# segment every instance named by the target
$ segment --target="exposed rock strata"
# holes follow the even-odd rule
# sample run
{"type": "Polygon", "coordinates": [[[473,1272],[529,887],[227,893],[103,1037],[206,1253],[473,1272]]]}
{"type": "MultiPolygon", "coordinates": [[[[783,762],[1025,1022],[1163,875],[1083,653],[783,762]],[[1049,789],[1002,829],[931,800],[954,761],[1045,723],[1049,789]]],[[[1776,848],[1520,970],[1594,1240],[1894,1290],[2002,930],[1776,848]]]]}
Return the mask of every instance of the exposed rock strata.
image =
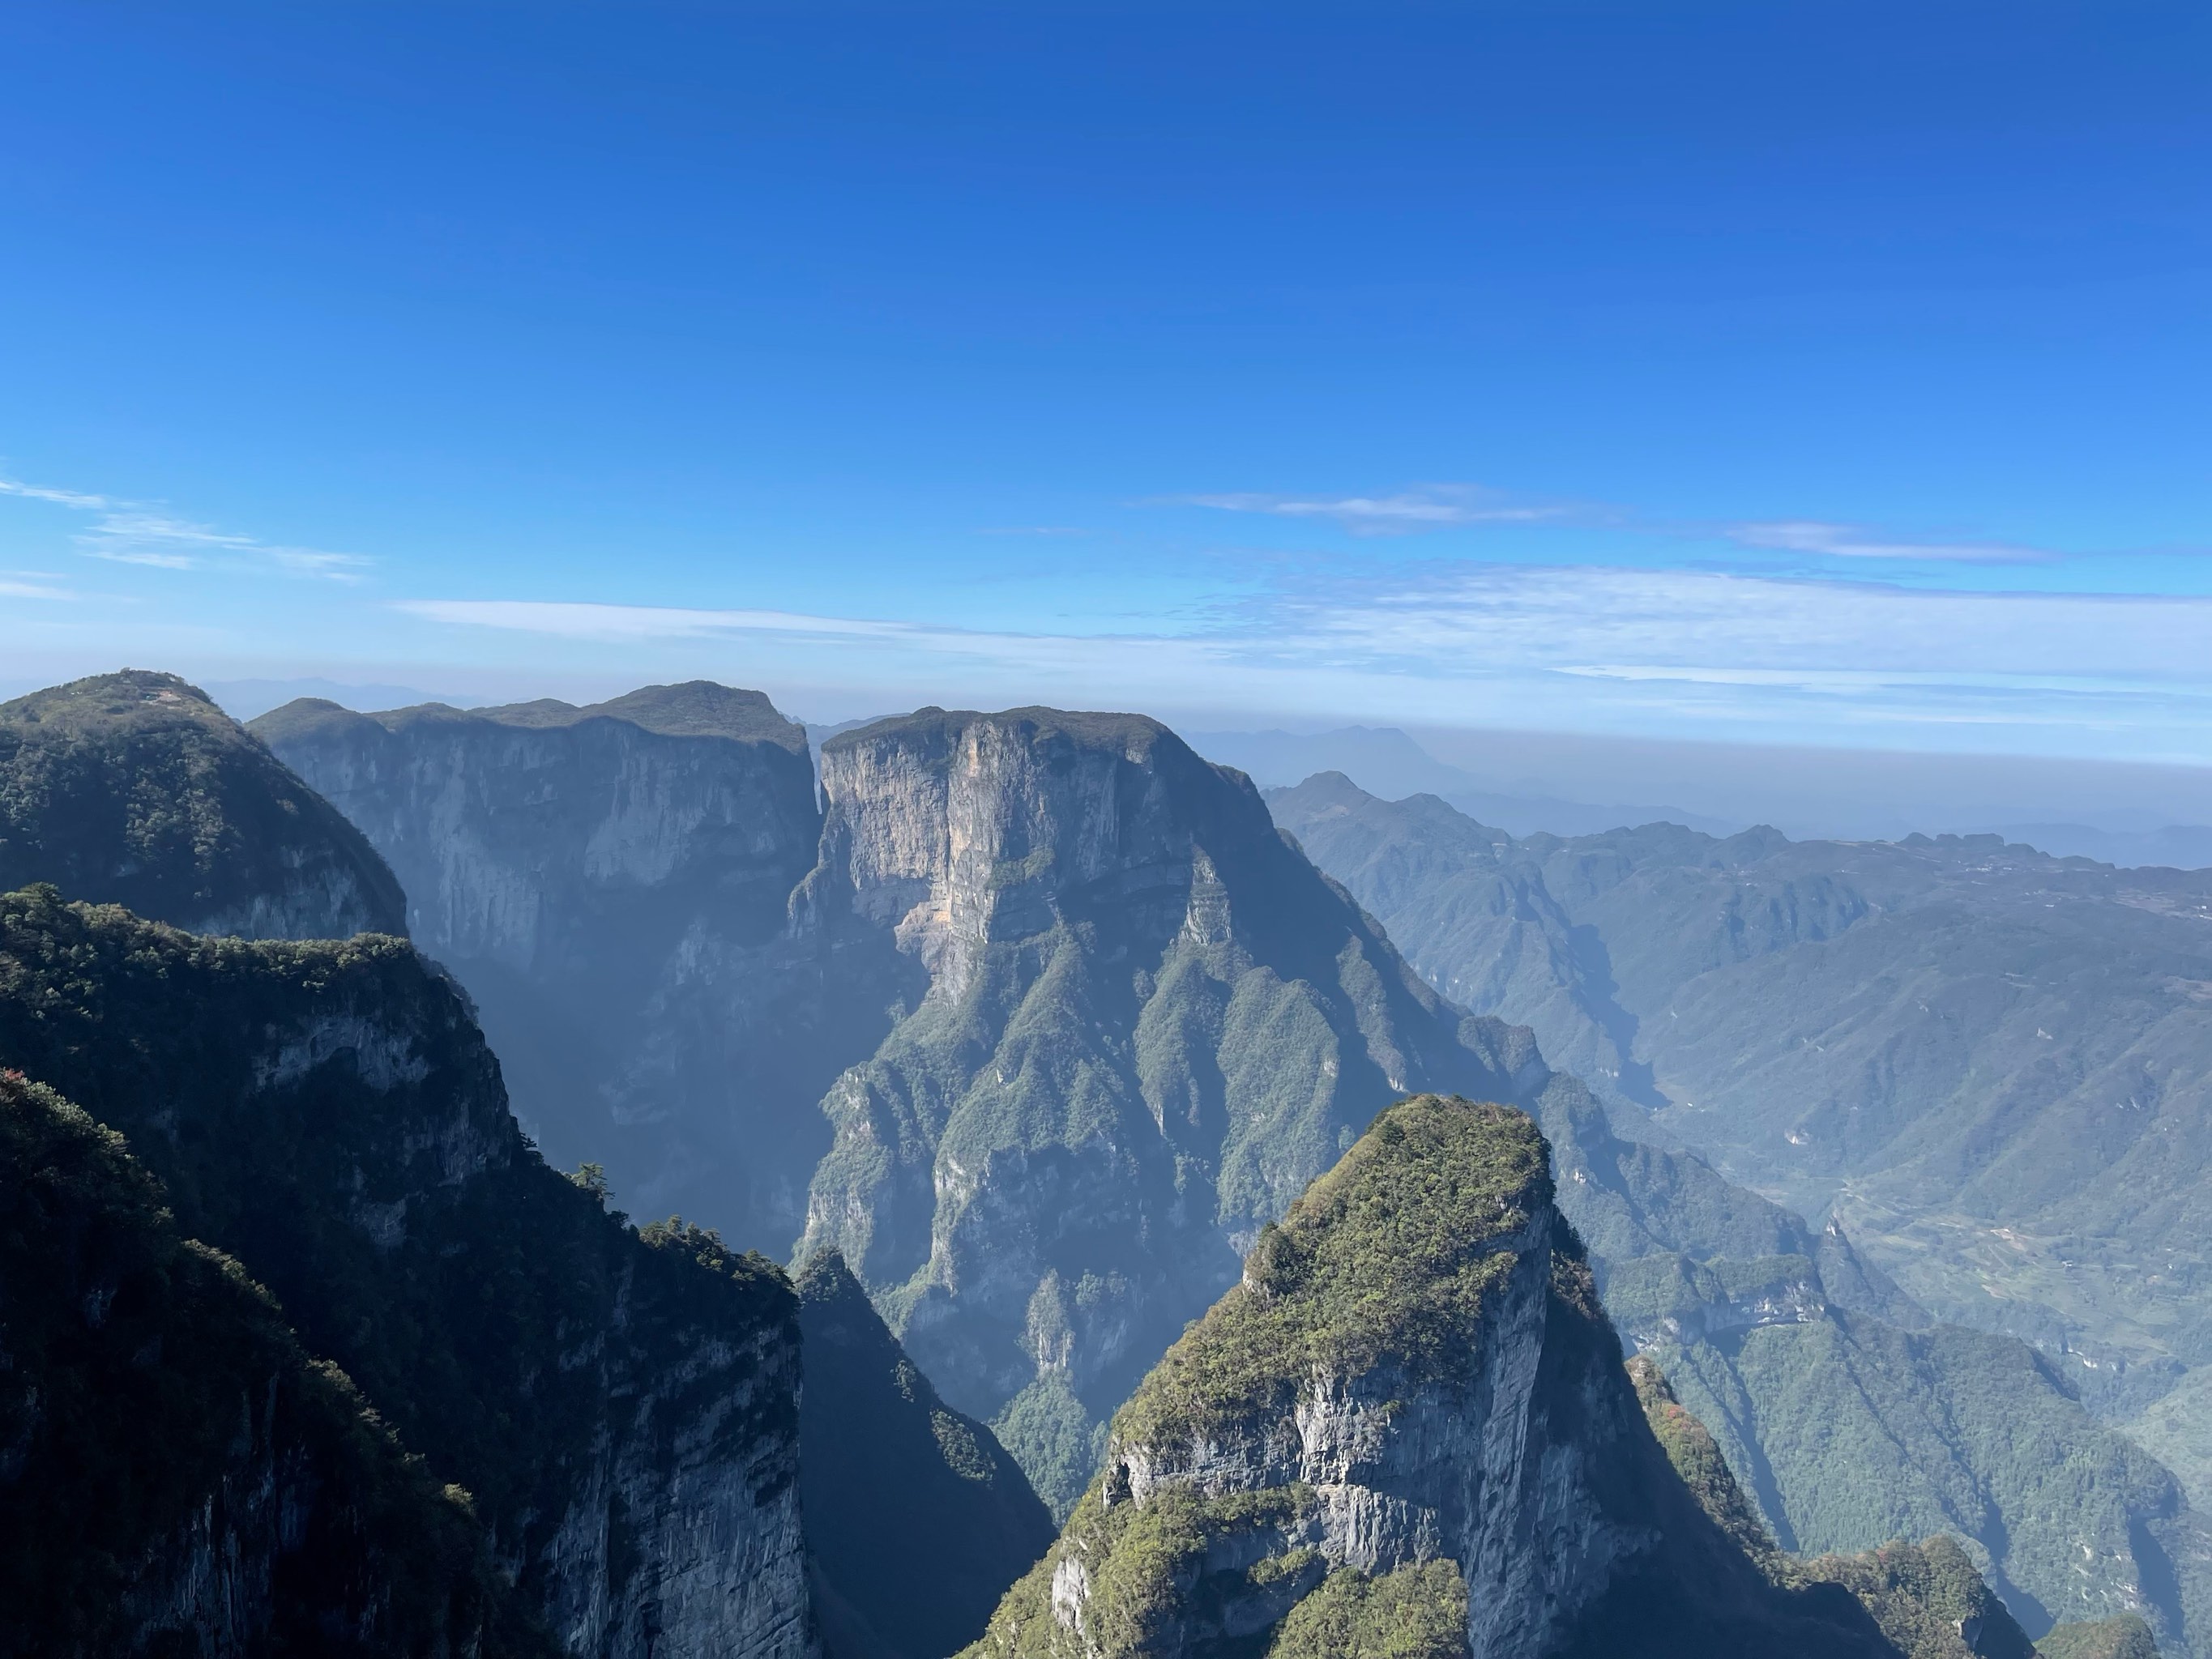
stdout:
{"type": "Polygon", "coordinates": [[[1399,1093],[1431,1086],[1512,1097],[1545,1078],[1526,1033],[1464,1018],[1419,981],[1371,922],[1275,832],[1248,780],[1202,761],[1163,726],[1140,717],[1024,709],[994,715],[932,710],[838,736],[823,748],[823,856],[794,903],[795,926],[846,967],[837,982],[865,1006],[890,1007],[890,1029],[830,1088],[824,1103],[837,1139],[813,1181],[805,1248],[837,1244],[894,1318],[907,1347],[955,1403],[995,1422],[1045,1495],[1065,1505],[1090,1472],[1097,1425],[1188,1322],[1235,1279],[1237,1253],[1399,1093]]]}

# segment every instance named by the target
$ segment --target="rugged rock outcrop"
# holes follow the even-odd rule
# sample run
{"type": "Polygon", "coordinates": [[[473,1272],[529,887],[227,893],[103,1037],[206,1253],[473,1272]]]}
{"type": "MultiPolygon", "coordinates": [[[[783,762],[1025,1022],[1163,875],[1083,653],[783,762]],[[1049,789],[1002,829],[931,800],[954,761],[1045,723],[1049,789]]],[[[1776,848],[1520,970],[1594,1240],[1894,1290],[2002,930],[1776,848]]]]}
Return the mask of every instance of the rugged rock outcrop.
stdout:
{"type": "Polygon", "coordinates": [[[0,1072],[0,1654],[58,1659],[174,1650],[222,1659],[271,1652],[550,1657],[559,1650],[518,1613],[462,1493],[438,1485],[368,1408],[342,1371],[309,1359],[268,1294],[229,1257],[178,1234],[158,1183],[126,1152],[122,1138],[42,1085],[0,1072]]]}
{"type": "Polygon", "coordinates": [[[588,1191],[546,1167],[507,1113],[498,1069],[458,989],[402,940],[368,935],[344,943],[258,943],[195,937],[39,888],[0,897],[0,1063],[58,1087],[129,1141],[167,1188],[179,1230],[234,1256],[275,1293],[307,1349],[341,1364],[435,1480],[465,1486],[499,1567],[565,1650],[611,1659],[713,1652],[802,1659],[811,1651],[797,1489],[799,1348],[796,1300],[779,1269],[681,1224],[633,1231],[588,1191]]]}
{"type": "Polygon", "coordinates": [[[946,1397],[994,1424],[1048,1500],[1065,1509],[1094,1467],[1097,1427],[1185,1325],[1236,1278],[1237,1253],[1398,1094],[1428,1086],[1512,1097],[1544,1081],[1527,1033],[1465,1018],[1419,982],[1366,916],[1276,832],[1247,779],[1200,760],[1169,730],[1143,717],[1028,709],[991,714],[930,710],[837,736],[823,747],[823,855],[793,903],[794,935],[836,969],[840,994],[884,1015],[884,1030],[826,1094],[836,1140],[813,1180],[805,1249],[840,1248],[946,1397]]]}
{"type": "Polygon", "coordinates": [[[559,1161],[600,1163],[623,1200],[659,1213],[675,1208],[713,1222],[734,1240],[782,1250],[800,1228],[806,1180],[830,1139],[813,1104],[842,1065],[811,1027],[822,1016],[799,965],[777,954],[789,894],[815,861],[819,818],[805,735],[758,693],[693,683],[648,688],[585,708],[550,701],[462,712],[439,704],[369,715],[305,699],[260,716],[252,727],[283,760],[334,802],[389,860],[407,891],[413,937],[466,984],[507,1073],[518,1114],[559,1161]]]}
{"type": "Polygon", "coordinates": [[[977,1638],[1002,1595],[1049,1547],[1054,1532],[1048,1512],[987,1425],[947,1407],[896,1342],[841,1258],[832,1250],[811,1259],[797,1275],[806,1370],[801,1419],[800,1491],[827,1659],[940,1659],[977,1638]]]}
{"type": "Polygon", "coordinates": [[[172,674],[126,671],[70,683],[0,705],[0,891],[49,881],[76,899],[123,904],[137,914],[198,933],[271,939],[344,938],[362,932],[405,933],[404,900],[390,870],[356,829],[197,689],[172,674]]]}
{"type": "Polygon", "coordinates": [[[1359,1651],[1519,1659],[1566,1654],[1885,1654],[1893,1651],[1865,1611],[1833,1586],[1779,1587],[1698,1505],[1648,1428],[1574,1235],[1553,1206],[1546,1142],[1528,1117],[1504,1107],[1427,1096],[1395,1105],[1254,1247],[1242,1281],[1176,1344],[1114,1421],[1105,1463],[1048,1558],[1008,1595],[973,1656],[1178,1656],[1359,1651]]]}

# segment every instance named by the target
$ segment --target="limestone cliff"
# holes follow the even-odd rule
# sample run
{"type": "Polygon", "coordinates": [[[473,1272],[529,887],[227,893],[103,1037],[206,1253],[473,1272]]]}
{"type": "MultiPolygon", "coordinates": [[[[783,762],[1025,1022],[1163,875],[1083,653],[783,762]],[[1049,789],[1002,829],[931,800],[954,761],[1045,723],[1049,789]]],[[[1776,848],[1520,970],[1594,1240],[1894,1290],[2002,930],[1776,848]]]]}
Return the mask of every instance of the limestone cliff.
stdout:
{"type": "Polygon", "coordinates": [[[198,933],[273,939],[344,937],[367,931],[402,933],[406,927],[400,890],[385,863],[347,819],[292,775],[198,689],[172,675],[127,670],[53,688],[0,705],[0,891],[49,881],[76,899],[124,904],[138,914],[198,933]]]}
{"type": "Polygon", "coordinates": [[[1426,1096],[1396,1105],[1255,1244],[1240,1283],[1177,1343],[1113,1422],[1105,1463],[1048,1558],[1005,1599],[974,1659],[1379,1653],[1530,1659],[1556,1655],[1878,1655],[1893,1652],[1864,1609],[1833,1586],[1777,1586],[1697,1504],[1647,1427],[1574,1235],[1553,1206],[1545,1141],[1527,1116],[1499,1106],[1426,1096]]]}
{"type": "Polygon", "coordinates": [[[665,1224],[635,1234],[587,1191],[545,1167],[507,1112],[498,1068],[458,990],[402,940],[369,935],[344,943],[258,943],[192,937],[106,908],[68,904],[49,887],[0,897],[0,1063],[58,1087],[113,1129],[165,1183],[179,1228],[234,1257],[274,1292],[308,1351],[340,1364],[435,1480],[466,1487],[497,1566],[567,1651],[611,1659],[706,1653],[801,1659],[811,1652],[796,1480],[799,1356],[795,1297],[771,1263],[730,1255],[708,1234],[665,1224]]]}
{"type": "Polygon", "coordinates": [[[649,688],[585,708],[550,701],[464,712],[436,705],[369,715],[305,699],[259,717],[252,729],[367,834],[405,886],[413,937],[466,984],[507,1073],[518,1113],[559,1161],[601,1163],[623,1200],[654,1213],[677,1209],[711,1220],[735,1240],[782,1249],[799,1230],[807,1176],[829,1140],[812,1104],[842,1062],[822,1059],[770,948],[784,929],[787,896],[814,861],[819,818],[805,736],[759,693],[697,683],[649,688]]]}
{"type": "Polygon", "coordinates": [[[793,906],[794,929],[855,1005],[885,1011],[883,1031],[827,1093],[836,1141],[812,1181],[805,1249],[838,1245],[948,1399],[994,1423],[1047,1497],[1065,1508],[1093,1468],[1097,1426],[1184,1326],[1236,1278],[1237,1253],[1399,1093],[1428,1086],[1514,1097],[1544,1079],[1526,1034],[1462,1017],[1419,982],[1366,916],[1277,833],[1248,780],[1202,761],[1163,726],[1141,717],[1029,709],[988,714],[931,710],[838,736],[823,748],[823,853],[793,906]]]}

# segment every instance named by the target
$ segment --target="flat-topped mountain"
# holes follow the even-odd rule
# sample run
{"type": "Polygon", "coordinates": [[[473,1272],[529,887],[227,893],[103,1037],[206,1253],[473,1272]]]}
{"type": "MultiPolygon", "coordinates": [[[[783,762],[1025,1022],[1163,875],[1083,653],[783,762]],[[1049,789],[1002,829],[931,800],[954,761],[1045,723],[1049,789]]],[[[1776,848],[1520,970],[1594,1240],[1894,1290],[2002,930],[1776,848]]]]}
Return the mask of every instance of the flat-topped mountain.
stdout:
{"type": "Polygon", "coordinates": [[[124,904],[137,914],[198,933],[285,939],[407,931],[403,897],[392,872],[356,827],[289,771],[198,689],[173,675],[131,670],[60,685],[0,705],[0,891],[48,881],[73,898],[124,904]]]}
{"type": "Polygon", "coordinates": [[[1096,1428],[1190,1319],[1235,1279],[1238,1249],[1349,1145],[1382,1105],[1413,1087],[1511,1094],[1542,1076],[1525,1035],[1464,1018],[1419,981],[1365,915],[1276,832],[1249,781],[1200,759],[1167,728],[1142,717],[1024,709],[988,714],[932,709],[836,736],[823,747],[823,854],[794,903],[795,923],[840,965],[825,982],[888,1016],[871,1053],[858,1054],[823,1102],[837,1138],[813,1178],[806,1248],[836,1243],[950,1400],[992,1420],[1047,1497],[1065,1505],[1090,1473],[1096,1428]]]}
{"type": "Polygon", "coordinates": [[[661,736],[723,738],[742,742],[765,742],[796,750],[805,748],[805,728],[779,714],[765,694],[703,680],[646,687],[599,703],[579,706],[549,698],[514,704],[459,708],[436,702],[364,715],[324,699],[300,698],[257,717],[252,727],[273,747],[343,730],[355,720],[366,720],[395,731],[418,726],[481,721],[520,728],[546,730],[575,726],[594,720],[613,720],[661,736]]]}
{"type": "Polygon", "coordinates": [[[823,1089],[838,1065],[817,1060],[802,1027],[771,1018],[770,1006],[787,988],[763,950],[784,932],[787,896],[814,861],[820,820],[805,734],[758,693],[698,682],[648,688],[586,708],[550,701],[466,712],[434,705],[368,715],[307,699],[265,714],[252,727],[279,757],[334,802],[388,859],[407,891],[413,937],[466,984],[507,1071],[519,1115],[562,1161],[602,1163],[623,1201],[653,1212],[680,1209],[781,1254],[801,1226],[806,1178],[829,1141],[817,1115],[788,1103],[823,1089]]]}
{"type": "Polygon", "coordinates": [[[562,1158],[602,1162],[626,1202],[683,1211],[778,1254],[836,1246],[950,1402],[993,1424],[1048,1499],[1065,1504],[1090,1471],[1098,1425],[1187,1322],[1235,1278],[1237,1249],[1400,1092],[1430,1085],[1511,1097],[1541,1080],[1526,1036],[1461,1016],[1412,974],[1358,907],[1281,838],[1249,781],[1201,760],[1162,725],[1133,714],[923,712],[833,736],[821,752],[820,808],[802,737],[756,694],[695,686],[652,690],[589,709],[405,710],[373,716],[295,703],[255,723],[276,750],[359,823],[406,883],[416,937],[467,985],[511,1073],[522,1115],[562,1158]]]}

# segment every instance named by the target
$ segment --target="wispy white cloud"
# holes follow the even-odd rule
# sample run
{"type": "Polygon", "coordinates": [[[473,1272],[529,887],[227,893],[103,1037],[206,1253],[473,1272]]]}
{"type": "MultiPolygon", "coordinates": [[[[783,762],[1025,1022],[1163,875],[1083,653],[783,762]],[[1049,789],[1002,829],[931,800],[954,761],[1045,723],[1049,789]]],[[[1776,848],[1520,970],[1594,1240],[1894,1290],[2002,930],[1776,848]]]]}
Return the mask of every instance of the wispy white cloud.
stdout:
{"type": "Polygon", "coordinates": [[[8,495],[87,510],[105,509],[109,504],[106,498],[94,495],[27,484],[0,478],[0,495],[8,495]]]}
{"type": "Polygon", "coordinates": [[[78,596],[65,589],[54,586],[52,580],[35,580],[35,573],[0,573],[0,597],[25,599],[66,601],[74,599],[78,596]],[[22,580],[30,575],[33,580],[22,580]]]}
{"type": "Polygon", "coordinates": [[[2055,562],[2058,556],[2045,550],[2002,543],[1899,538],[1851,526],[1810,520],[1740,522],[1726,527],[1729,538],[1744,546],[1842,558],[1968,563],[2020,564],[2055,562]]]}
{"type": "Polygon", "coordinates": [[[1936,591],[1874,583],[1680,570],[1426,562],[1379,575],[1297,576],[1182,632],[1160,625],[1108,636],[955,628],[794,612],[512,601],[412,601],[402,608],[430,621],[650,650],[705,670],[879,688],[882,702],[972,699],[1150,708],[1243,708],[1440,724],[1502,724],[1773,734],[1888,730],[1894,742],[1917,729],[1987,729],[1990,742],[2055,753],[2087,744],[2103,753],[2118,733],[2134,753],[2211,760],[2212,672],[2201,643],[2212,631],[2212,599],[1936,591]]]}
{"type": "Polygon", "coordinates": [[[1384,495],[1328,496],[1232,492],[1157,498],[1155,504],[1191,505],[1229,511],[1335,523],[1356,536],[1386,536],[1485,525],[1594,526],[1647,536],[1723,539],[1742,547],[1822,558],[1943,563],[2025,564],[2054,562],[2059,556],[2046,550],[1991,540],[1893,533],[1855,525],[1812,520],[1771,520],[1696,523],[1647,516],[1628,510],[1586,505],[1531,502],[1486,487],[1465,484],[1431,484],[1384,495]]]}
{"type": "Polygon", "coordinates": [[[97,515],[94,523],[70,538],[78,556],[115,563],[179,571],[212,569],[289,573],[347,582],[361,580],[361,572],[374,562],[362,556],[276,544],[179,518],[155,507],[106,495],[33,485],[0,478],[0,495],[49,503],[97,515]]]}
{"type": "Polygon", "coordinates": [[[911,639],[930,632],[905,623],[821,617],[772,611],[655,607],[580,602],[497,600],[404,600],[395,606],[403,612],[444,623],[525,632],[573,639],[611,641],[696,639],[742,633],[804,634],[829,638],[911,639]]]}
{"type": "Polygon", "coordinates": [[[1576,516],[1577,508],[1512,501],[1496,491],[1471,484],[1431,485],[1382,496],[1307,496],[1250,492],[1207,494],[1159,498],[1159,504],[1188,505],[1233,512],[1332,521],[1357,536],[1396,535],[1458,526],[1553,521],[1576,516]]]}

